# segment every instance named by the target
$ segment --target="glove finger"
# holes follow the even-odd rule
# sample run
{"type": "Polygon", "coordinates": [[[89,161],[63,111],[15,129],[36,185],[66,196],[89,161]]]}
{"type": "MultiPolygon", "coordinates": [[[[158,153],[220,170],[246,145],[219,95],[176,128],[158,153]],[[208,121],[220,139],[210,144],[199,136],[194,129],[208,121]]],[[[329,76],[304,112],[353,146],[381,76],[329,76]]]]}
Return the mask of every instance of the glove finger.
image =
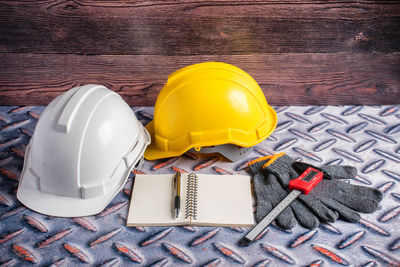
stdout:
{"type": "Polygon", "coordinates": [[[379,203],[375,200],[357,195],[349,194],[341,194],[338,196],[333,198],[337,201],[353,210],[360,212],[367,213],[371,213],[377,210],[378,208],[379,203]]]}
{"type": "Polygon", "coordinates": [[[299,201],[300,201],[318,217],[320,221],[326,223],[330,222],[331,223],[336,221],[339,215],[339,214],[335,212],[330,209],[320,201],[317,199],[309,195],[302,195],[299,197],[299,201]]]}
{"type": "Polygon", "coordinates": [[[361,196],[367,198],[369,198],[378,202],[382,201],[383,196],[382,192],[377,189],[369,187],[355,185],[339,181],[337,181],[336,185],[340,191],[355,195],[361,196]]]}
{"type": "Polygon", "coordinates": [[[306,228],[311,229],[313,229],[317,227],[320,223],[319,219],[306,207],[300,202],[296,200],[297,201],[292,202],[290,206],[291,207],[295,217],[299,223],[301,225],[306,228]]]}
{"type": "Polygon", "coordinates": [[[256,219],[257,223],[261,221],[273,208],[273,206],[271,202],[268,202],[265,201],[261,202],[257,202],[256,213],[256,219]]]}
{"type": "MultiPolygon", "coordinates": [[[[276,176],[271,173],[265,177],[260,174],[255,175],[253,180],[254,184],[254,190],[256,194],[257,203],[256,214],[256,218],[257,222],[261,221],[280,201],[284,199],[287,193],[281,186],[277,180],[276,176]]],[[[290,208],[286,208],[277,218],[276,221],[279,226],[284,229],[292,229],[296,225],[296,221],[294,216],[290,208]]]]}
{"type": "Polygon", "coordinates": [[[292,229],[297,224],[296,219],[291,208],[289,207],[287,207],[281,214],[280,213],[276,219],[276,223],[279,224],[277,225],[283,229],[288,230],[292,229]]]}
{"type": "Polygon", "coordinates": [[[357,173],[357,169],[351,166],[333,165],[330,165],[322,167],[323,170],[329,174],[332,178],[337,179],[350,179],[355,177],[357,173]]]}
{"type": "MultiPolygon", "coordinates": [[[[276,221],[277,225],[283,229],[288,230],[292,229],[297,223],[297,222],[291,208],[289,207],[288,207],[282,211],[277,217],[275,221],[276,221]]],[[[275,194],[277,195],[273,195],[273,200],[272,198],[270,202],[274,208],[285,198],[286,194],[286,192],[281,188],[274,188],[275,190],[275,194]]],[[[270,211],[264,214],[265,217],[270,211]]]]}
{"type": "Polygon", "coordinates": [[[351,222],[358,222],[360,219],[360,215],[355,211],[351,209],[337,201],[333,199],[324,198],[320,200],[331,209],[336,211],[338,212],[340,217],[345,220],[351,222]]]}
{"type": "MultiPolygon", "coordinates": [[[[291,229],[296,225],[296,221],[293,213],[289,206],[281,214],[280,213],[276,219],[276,224],[283,229],[287,230],[291,229]]],[[[280,202],[277,200],[272,202],[270,201],[261,201],[257,202],[256,215],[256,219],[257,223],[259,222],[272,211],[272,209],[280,202]]]]}

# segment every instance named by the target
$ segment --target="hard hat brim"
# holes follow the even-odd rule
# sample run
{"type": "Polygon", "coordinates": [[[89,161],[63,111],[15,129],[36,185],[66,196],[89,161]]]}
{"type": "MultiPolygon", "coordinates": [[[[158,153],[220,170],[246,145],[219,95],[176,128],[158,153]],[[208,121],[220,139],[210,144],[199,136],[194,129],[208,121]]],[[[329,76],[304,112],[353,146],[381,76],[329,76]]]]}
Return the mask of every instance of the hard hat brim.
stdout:
{"type": "Polygon", "coordinates": [[[153,120],[145,126],[145,127],[150,135],[152,140],[150,144],[146,149],[145,153],[144,154],[144,158],[147,160],[154,160],[162,158],[166,158],[173,157],[181,155],[187,151],[188,150],[178,151],[163,151],[159,149],[156,145],[155,139],[154,120],[153,120]]]}
{"type": "Polygon", "coordinates": [[[33,181],[34,177],[26,177],[32,175],[28,171],[23,178],[24,180],[18,190],[17,197],[20,202],[29,208],[39,213],[52,216],[63,217],[74,217],[89,216],[97,214],[104,210],[107,205],[122,188],[123,186],[115,192],[110,192],[101,197],[86,199],[81,199],[55,195],[46,193],[35,188],[26,181],[33,181]]]}
{"type": "Polygon", "coordinates": [[[84,199],[82,198],[76,198],[52,194],[39,190],[35,184],[34,184],[37,178],[27,166],[30,166],[29,161],[30,154],[29,156],[30,145],[28,145],[26,156],[28,157],[24,164],[17,193],[18,200],[27,207],[39,213],[52,216],[63,217],[74,217],[89,216],[97,214],[101,212],[121,189],[125,184],[130,172],[127,173],[125,179],[123,179],[119,185],[117,190],[111,189],[100,197],[84,199]]]}
{"type": "MultiPolygon", "coordinates": [[[[251,147],[265,140],[269,136],[270,136],[275,129],[277,125],[277,114],[271,106],[267,105],[265,111],[269,120],[264,126],[263,135],[258,137],[260,138],[252,143],[244,143],[234,139],[226,140],[224,142],[208,144],[198,144],[200,145],[192,144],[180,150],[161,150],[157,145],[155,139],[155,131],[154,120],[148,123],[145,127],[149,133],[152,141],[145,151],[144,156],[146,160],[155,160],[159,159],[179,156],[183,154],[191,149],[195,147],[199,147],[213,145],[233,144],[238,146],[245,147],[251,147]]],[[[227,158],[229,159],[229,155],[227,158]]]]}

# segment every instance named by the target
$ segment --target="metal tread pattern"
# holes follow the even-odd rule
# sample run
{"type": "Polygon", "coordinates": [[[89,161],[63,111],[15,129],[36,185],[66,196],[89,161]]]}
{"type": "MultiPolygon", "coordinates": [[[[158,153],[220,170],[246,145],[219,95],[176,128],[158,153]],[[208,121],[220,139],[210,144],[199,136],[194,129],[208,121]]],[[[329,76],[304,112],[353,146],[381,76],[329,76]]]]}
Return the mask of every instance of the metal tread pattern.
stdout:
{"type": "MultiPolygon", "coordinates": [[[[23,162],[25,150],[44,107],[33,106],[29,107],[1,106],[0,113],[0,266],[213,266],[279,266],[283,265],[304,266],[353,266],[400,266],[400,124],[400,106],[284,106],[274,107],[278,114],[278,126],[270,137],[255,147],[246,159],[232,163],[220,156],[188,153],[180,157],[146,162],[140,172],[149,174],[172,173],[177,170],[200,173],[221,174],[247,174],[247,162],[261,156],[284,152],[296,159],[320,166],[330,164],[352,165],[358,168],[358,175],[350,183],[378,188],[385,194],[379,210],[372,214],[362,214],[361,222],[352,224],[339,220],[332,224],[324,224],[315,229],[309,230],[298,226],[287,232],[275,226],[269,227],[258,240],[247,247],[239,247],[237,243],[249,229],[234,227],[125,227],[134,174],[131,175],[123,190],[116,196],[104,211],[95,216],[76,218],[63,218],[51,217],[36,213],[22,206],[15,197],[23,162]]],[[[133,108],[140,122],[147,124],[152,118],[153,107],[133,108]]]]}

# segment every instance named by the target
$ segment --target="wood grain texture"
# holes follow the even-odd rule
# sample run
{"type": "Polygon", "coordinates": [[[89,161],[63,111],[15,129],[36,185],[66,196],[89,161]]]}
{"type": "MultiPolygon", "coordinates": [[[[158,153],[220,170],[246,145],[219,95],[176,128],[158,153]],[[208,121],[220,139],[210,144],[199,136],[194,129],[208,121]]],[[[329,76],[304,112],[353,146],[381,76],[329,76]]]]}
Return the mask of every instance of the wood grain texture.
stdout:
{"type": "Polygon", "coordinates": [[[259,84],[263,90],[268,102],[274,105],[311,105],[370,104],[383,103],[392,104],[399,103],[400,95],[399,69],[400,53],[384,54],[315,54],[299,53],[295,54],[226,55],[210,56],[183,56],[135,55],[95,55],[91,56],[77,55],[65,55],[0,54],[1,61],[5,63],[0,84],[0,105],[15,103],[17,98],[19,104],[28,105],[42,105],[46,104],[59,94],[77,85],[89,83],[103,84],[109,88],[120,93],[128,103],[135,106],[145,106],[154,105],[156,98],[168,75],[178,68],[203,61],[221,61],[236,65],[250,74],[259,84]]]}
{"type": "Polygon", "coordinates": [[[207,61],[220,61],[234,64],[252,75],[261,86],[269,103],[276,105],[400,104],[400,2],[385,0],[340,1],[332,0],[318,1],[274,1],[203,1],[195,0],[173,1],[166,0],[110,1],[51,0],[41,1],[0,1],[0,105],[44,105],[49,103],[54,97],[78,84],[95,83],[103,84],[121,94],[130,105],[154,105],[158,93],[170,73],[182,67],[195,63],[207,61]]]}
{"type": "Polygon", "coordinates": [[[211,2],[195,1],[182,3],[151,1],[138,3],[126,1],[43,1],[38,4],[36,1],[0,1],[0,8],[0,45],[0,52],[13,52],[99,54],[136,54],[185,55],[276,53],[311,53],[356,52],[395,52],[400,50],[400,4],[369,2],[312,2],[304,3],[227,1],[211,2]]]}

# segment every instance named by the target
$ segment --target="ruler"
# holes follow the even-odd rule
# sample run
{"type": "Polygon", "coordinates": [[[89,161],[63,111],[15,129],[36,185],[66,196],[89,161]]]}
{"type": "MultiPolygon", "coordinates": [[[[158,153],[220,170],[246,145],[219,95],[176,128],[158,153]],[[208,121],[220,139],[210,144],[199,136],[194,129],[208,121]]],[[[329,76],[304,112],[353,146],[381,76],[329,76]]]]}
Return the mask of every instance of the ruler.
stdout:
{"type": "Polygon", "coordinates": [[[239,245],[243,246],[247,246],[257,238],[276,218],[280,214],[295,200],[302,194],[307,194],[322,180],[323,176],[322,172],[313,168],[309,167],[298,178],[294,179],[289,182],[289,187],[290,193],[269,213],[254,227],[239,241],[239,245]]]}

